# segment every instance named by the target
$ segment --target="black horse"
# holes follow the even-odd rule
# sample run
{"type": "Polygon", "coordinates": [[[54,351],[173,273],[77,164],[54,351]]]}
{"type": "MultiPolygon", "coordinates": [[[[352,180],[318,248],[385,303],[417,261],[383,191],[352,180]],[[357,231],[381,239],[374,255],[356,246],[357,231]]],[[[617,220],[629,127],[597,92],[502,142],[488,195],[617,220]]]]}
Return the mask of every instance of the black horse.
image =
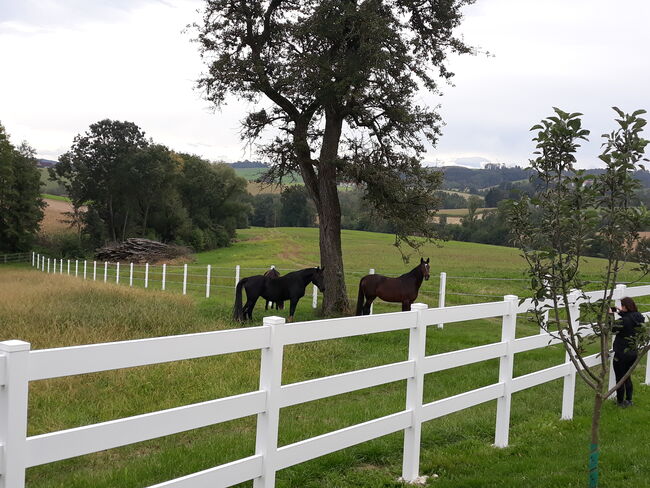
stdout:
{"type": "MultiPolygon", "coordinates": [[[[284,302],[273,302],[266,299],[265,310],[268,310],[269,306],[273,309],[275,307],[276,310],[280,310],[284,308],[284,302]]],[[[264,273],[264,276],[272,279],[277,278],[281,275],[273,265],[269,270],[264,273]]]]}
{"type": "Polygon", "coordinates": [[[411,305],[418,296],[418,292],[423,280],[428,280],[430,275],[429,258],[425,260],[421,258],[419,265],[409,272],[396,278],[387,277],[382,275],[374,274],[364,276],[360,281],[358,298],[356,310],[356,315],[369,315],[370,311],[370,307],[374,299],[378,297],[383,300],[389,302],[402,302],[402,311],[409,311],[411,305]]]}
{"type": "Polygon", "coordinates": [[[318,267],[314,268],[308,268],[290,273],[273,279],[262,275],[257,275],[244,278],[236,285],[235,302],[233,309],[233,320],[242,321],[247,319],[252,320],[252,314],[256,301],[260,296],[267,300],[278,303],[290,299],[290,306],[289,321],[292,321],[298,301],[305,295],[305,288],[310,283],[314,283],[320,290],[324,290],[323,268],[318,267]],[[246,290],[247,301],[242,308],[242,288],[246,290]]]}

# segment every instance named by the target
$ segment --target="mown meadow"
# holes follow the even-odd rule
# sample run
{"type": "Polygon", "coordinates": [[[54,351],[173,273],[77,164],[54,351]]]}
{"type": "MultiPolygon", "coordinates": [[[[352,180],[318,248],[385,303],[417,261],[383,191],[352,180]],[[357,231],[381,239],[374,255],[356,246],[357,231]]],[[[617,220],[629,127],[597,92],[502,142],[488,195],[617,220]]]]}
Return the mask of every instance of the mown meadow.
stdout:
{"type": "MultiPolygon", "coordinates": [[[[592,395],[578,382],[574,421],[560,421],[562,382],[557,381],[514,394],[509,448],[494,449],[495,401],[424,424],[422,440],[421,473],[431,476],[429,486],[452,487],[584,487],[592,395]]],[[[177,292],[85,281],[79,278],[37,272],[26,266],[0,267],[0,339],[27,339],[35,349],[233,328],[240,326],[230,320],[233,289],[219,288],[211,299],[202,298],[200,291],[183,296],[177,292]]],[[[30,388],[29,436],[213,399],[257,389],[260,353],[252,352],[36,382],[30,388]]],[[[256,418],[252,417],[29,469],[28,487],[144,487],[253,454],[256,418]]],[[[397,487],[401,469],[402,435],[397,433],[278,472],[278,487],[397,487]]],[[[432,257],[432,276],[444,270],[449,274],[448,290],[464,295],[448,295],[447,303],[466,303],[492,300],[509,293],[525,295],[525,281],[475,280],[450,277],[522,278],[523,263],[514,249],[463,243],[444,243],[442,247],[427,247],[422,254],[432,257]]],[[[407,359],[408,332],[402,331],[291,346],[286,348],[283,377],[285,384],[407,359]]],[[[279,445],[284,445],[404,409],[406,383],[402,381],[284,409],[281,413],[279,445]]],[[[604,408],[602,461],[604,487],[645,486],[650,468],[650,451],[645,440],[650,417],[650,388],[639,385],[644,368],[635,374],[636,407],[620,410],[610,401],[604,408]]],[[[263,268],[273,264],[282,269],[294,269],[319,264],[315,229],[247,229],[239,232],[239,240],[232,247],[196,255],[196,266],[263,268]]],[[[405,272],[415,264],[404,264],[389,235],[343,232],[345,260],[351,284],[370,266],[391,275],[405,272]]],[[[501,332],[500,319],[446,325],[445,329],[428,328],[427,355],[499,341],[501,332]]],[[[494,360],[426,376],[425,402],[432,401],[498,381],[498,362],[494,360]]],[[[556,347],[516,355],[515,376],[560,363],[565,354],[556,347]]],[[[424,283],[421,300],[436,305],[437,279],[424,283]]],[[[297,315],[298,320],[316,318],[308,299],[302,299],[297,315]]],[[[517,336],[535,334],[538,328],[521,316],[517,336]]],[[[598,260],[590,260],[586,267],[596,280],[598,260]]],[[[395,311],[394,306],[377,304],[374,312],[395,311]]],[[[255,323],[260,324],[264,309],[258,304],[255,323]]]]}

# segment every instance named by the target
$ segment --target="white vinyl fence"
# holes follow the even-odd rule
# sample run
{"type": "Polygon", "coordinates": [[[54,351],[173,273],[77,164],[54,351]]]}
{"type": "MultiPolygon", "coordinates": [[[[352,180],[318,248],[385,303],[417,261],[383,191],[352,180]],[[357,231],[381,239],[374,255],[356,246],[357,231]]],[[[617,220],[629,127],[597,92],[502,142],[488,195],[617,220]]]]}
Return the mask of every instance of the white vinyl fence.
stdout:
{"type": "MultiPolygon", "coordinates": [[[[569,361],[519,377],[513,377],[513,365],[517,353],[545,347],[559,342],[547,333],[515,339],[517,315],[528,311],[530,301],[519,304],[517,296],[509,295],[498,302],[436,308],[414,303],[412,311],[288,324],[281,317],[266,317],[262,326],[221,331],[100,344],[31,351],[29,343],[13,340],[0,343],[0,442],[2,446],[0,488],[24,488],[26,468],[177,433],[257,414],[257,429],[255,455],[156,485],[160,488],[226,487],[253,479],[255,488],[273,488],[277,471],[339,450],[399,431],[404,431],[402,477],[413,481],[419,474],[422,423],[496,399],[495,447],[508,446],[512,394],[562,377],[564,384],[561,418],[572,419],[573,413],[576,370],[569,361]],[[29,382],[45,379],[240,352],[261,349],[260,388],[247,393],[111,421],[27,437],[27,407],[29,382]],[[399,330],[409,330],[408,360],[292,384],[282,384],[283,349],[288,345],[399,330]],[[278,448],[280,408],[406,379],[406,403],[402,411],[278,448]],[[427,326],[495,317],[502,317],[502,334],[500,342],[426,357],[427,326]],[[491,359],[500,359],[498,383],[423,404],[423,387],[425,375],[491,359]]],[[[616,289],[615,297],[650,295],[650,285],[626,289],[624,285],[616,289]]],[[[600,359],[595,354],[587,359],[588,366],[598,365],[600,359]]],[[[598,298],[598,292],[589,292],[589,297],[598,298]]],[[[571,304],[579,311],[579,302],[571,304]]]]}

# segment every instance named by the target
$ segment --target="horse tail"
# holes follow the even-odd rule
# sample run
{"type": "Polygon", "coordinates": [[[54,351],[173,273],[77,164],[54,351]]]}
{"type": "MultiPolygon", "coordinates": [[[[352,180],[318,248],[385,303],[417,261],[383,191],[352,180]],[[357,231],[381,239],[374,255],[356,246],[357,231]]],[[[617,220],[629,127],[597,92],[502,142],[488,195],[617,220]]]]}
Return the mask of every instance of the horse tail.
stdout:
{"type": "Polygon", "coordinates": [[[360,280],[358,296],[356,310],[356,315],[359,316],[363,314],[363,306],[365,295],[364,297],[363,286],[363,282],[365,278],[365,277],[360,280]]]}
{"type": "Polygon", "coordinates": [[[235,298],[235,302],[233,308],[233,319],[236,321],[243,321],[244,317],[243,318],[242,297],[242,289],[248,278],[243,278],[245,279],[240,280],[236,287],[235,298]]]}

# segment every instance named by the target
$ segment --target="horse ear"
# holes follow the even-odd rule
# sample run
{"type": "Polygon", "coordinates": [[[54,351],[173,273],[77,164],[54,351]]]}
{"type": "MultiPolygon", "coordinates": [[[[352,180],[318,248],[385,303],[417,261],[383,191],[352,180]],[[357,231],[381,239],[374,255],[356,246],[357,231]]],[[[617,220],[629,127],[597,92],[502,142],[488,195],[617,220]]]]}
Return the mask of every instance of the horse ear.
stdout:
{"type": "Polygon", "coordinates": [[[428,259],[424,262],[428,264],[429,264],[430,260],[430,258],[426,258],[428,259]]]}
{"type": "Polygon", "coordinates": [[[322,266],[321,271],[324,272],[325,268],[324,266],[323,268],[322,266]]]}
{"type": "Polygon", "coordinates": [[[420,260],[420,264],[424,263],[424,259],[422,257],[420,260]]]}

